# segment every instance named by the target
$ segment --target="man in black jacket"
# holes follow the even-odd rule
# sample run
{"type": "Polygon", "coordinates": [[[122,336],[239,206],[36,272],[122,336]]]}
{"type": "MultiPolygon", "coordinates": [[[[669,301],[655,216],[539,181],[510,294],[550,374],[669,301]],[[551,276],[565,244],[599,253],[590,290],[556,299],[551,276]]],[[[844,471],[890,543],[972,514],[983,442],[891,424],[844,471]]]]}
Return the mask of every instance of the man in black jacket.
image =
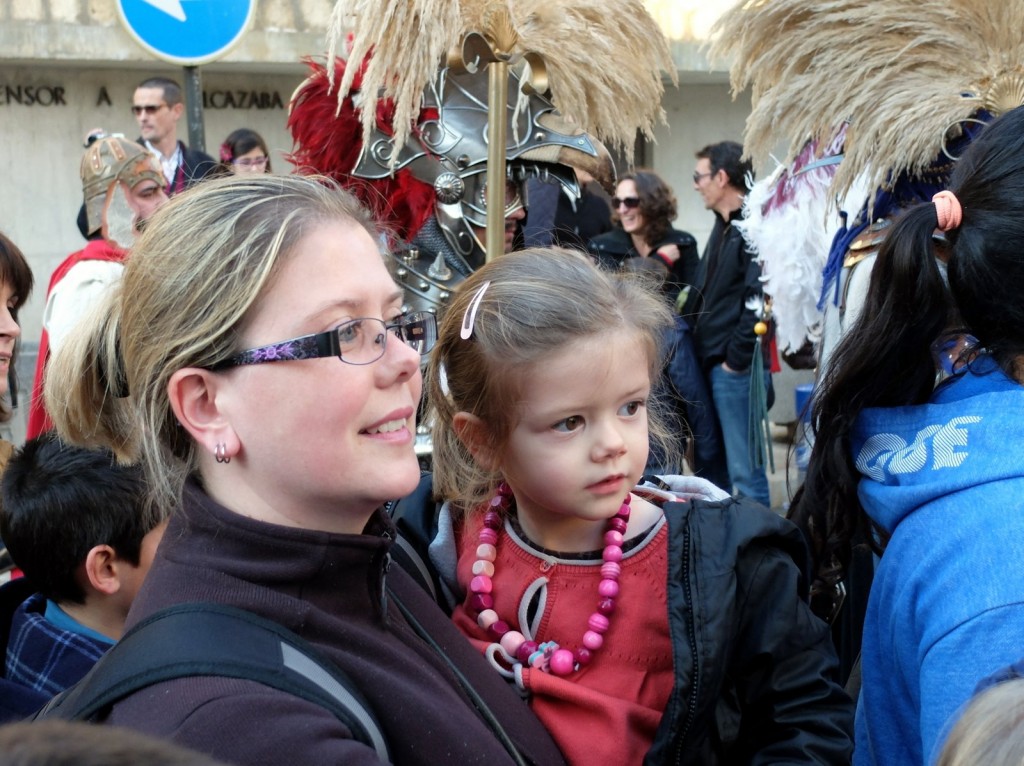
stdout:
{"type": "Polygon", "coordinates": [[[182,191],[214,171],[217,165],[213,158],[202,152],[190,149],[177,138],[177,124],[185,109],[181,88],[175,80],[162,77],[152,77],[141,82],[134,92],[132,110],[140,130],[140,141],[161,163],[167,183],[166,193],[170,196],[182,191]]]}
{"type": "Polygon", "coordinates": [[[737,142],[726,141],[707,146],[698,152],[693,181],[707,208],[715,213],[715,224],[701,259],[696,282],[700,289],[693,293],[684,311],[694,328],[695,349],[709,384],[713,405],[722,429],[729,475],[733,491],[769,506],[770,500],[767,478],[763,467],[755,466],[750,454],[749,407],[752,356],[755,348],[754,326],[758,319],[756,312],[763,300],[760,266],[748,249],[741,232],[731,225],[741,217],[748,176],[753,177],[750,162],[742,160],[743,148],[737,142]]]}

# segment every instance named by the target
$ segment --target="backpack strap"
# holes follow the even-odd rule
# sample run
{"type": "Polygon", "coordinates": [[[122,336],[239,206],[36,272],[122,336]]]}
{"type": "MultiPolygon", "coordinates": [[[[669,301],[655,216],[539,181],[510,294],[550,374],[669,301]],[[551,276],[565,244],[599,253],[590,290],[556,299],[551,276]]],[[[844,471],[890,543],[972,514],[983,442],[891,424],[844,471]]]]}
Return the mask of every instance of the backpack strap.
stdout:
{"type": "Polygon", "coordinates": [[[370,708],[347,676],[308,642],[282,626],[245,610],[206,602],[176,605],[156,612],[132,628],[79,683],[54,698],[36,717],[72,720],[96,720],[103,717],[117,701],[154,684],[183,677],[212,676],[250,680],[299,697],[330,710],[351,732],[355,739],[373,748],[384,763],[391,760],[385,738],[370,708]]]}

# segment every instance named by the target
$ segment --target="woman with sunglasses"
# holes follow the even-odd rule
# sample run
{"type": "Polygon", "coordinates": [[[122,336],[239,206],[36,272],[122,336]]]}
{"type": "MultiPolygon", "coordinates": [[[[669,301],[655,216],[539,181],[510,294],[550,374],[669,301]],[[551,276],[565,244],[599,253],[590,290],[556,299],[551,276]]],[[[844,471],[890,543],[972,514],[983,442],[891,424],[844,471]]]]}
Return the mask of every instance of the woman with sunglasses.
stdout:
{"type": "Polygon", "coordinates": [[[232,132],[220,146],[219,157],[219,174],[239,174],[268,173],[272,172],[270,157],[266,142],[256,131],[246,128],[239,128],[232,132]]]}
{"type": "MultiPolygon", "coordinates": [[[[623,175],[612,198],[614,230],[591,239],[588,249],[602,267],[614,269],[630,269],[650,275],[660,284],[666,298],[677,314],[686,302],[699,262],[696,240],[687,232],[674,229],[670,224],[677,216],[676,200],[671,188],[656,172],[642,169],[623,175]]],[[[708,401],[709,396],[695,356],[690,328],[682,317],[677,316],[667,341],[669,351],[659,395],[674,422],[672,431],[678,438],[675,450],[686,457],[691,471],[719,486],[727,486],[727,476],[724,470],[724,449],[718,424],[699,403],[708,401]]],[[[681,470],[681,466],[670,463],[657,444],[651,443],[650,472],[670,473],[681,470]]]]}
{"type": "Polygon", "coordinates": [[[589,249],[602,265],[614,268],[633,268],[652,273],[662,280],[666,297],[677,310],[685,301],[694,278],[699,260],[696,241],[689,233],[674,229],[670,224],[677,216],[676,199],[672,190],[658,174],[650,170],[637,170],[623,176],[618,182],[615,195],[612,199],[614,229],[591,240],[589,249]]]}
{"type": "MultiPolygon", "coordinates": [[[[420,358],[433,344],[437,330],[432,313],[404,314],[403,299],[378,250],[378,234],[356,199],[324,179],[262,175],[216,179],[174,199],[154,218],[134,247],[121,283],[54,364],[45,389],[60,434],[72,442],[109,446],[124,460],[142,462],[151,486],[150,502],[173,514],[167,534],[129,616],[127,629],[163,608],[185,602],[212,602],[248,610],[293,631],[346,673],[379,724],[395,764],[562,763],[558,750],[525,705],[492,671],[426,594],[400,567],[389,567],[394,528],[382,505],[415,489],[420,473],[413,447],[416,411],[421,391],[420,358]]],[[[115,703],[107,721],[162,736],[230,763],[380,763],[373,749],[357,742],[333,714],[316,703],[248,681],[211,676],[160,682],[115,703]]]]}

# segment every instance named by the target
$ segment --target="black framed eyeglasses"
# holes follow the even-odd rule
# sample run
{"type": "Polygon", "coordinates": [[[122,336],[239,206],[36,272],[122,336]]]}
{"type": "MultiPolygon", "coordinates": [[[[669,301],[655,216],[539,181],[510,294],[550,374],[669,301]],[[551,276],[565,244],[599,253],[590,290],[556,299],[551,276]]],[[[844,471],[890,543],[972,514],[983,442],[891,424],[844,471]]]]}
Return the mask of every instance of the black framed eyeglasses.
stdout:
{"type": "Polygon", "coordinates": [[[353,365],[366,365],[378,361],[385,353],[387,339],[391,334],[422,355],[430,351],[436,342],[437,334],[436,316],[426,311],[406,314],[389,323],[377,318],[358,318],[347,321],[332,330],[300,337],[244,351],[224,361],[212,365],[208,369],[215,371],[246,365],[254,365],[273,362],[338,357],[342,362],[353,365]]]}
{"type": "Polygon", "coordinates": [[[693,182],[698,185],[702,179],[714,175],[714,172],[709,172],[705,173],[693,172],[693,182]]]}
{"type": "Polygon", "coordinates": [[[140,115],[144,112],[148,115],[153,115],[167,105],[165,102],[157,105],[133,105],[131,108],[132,113],[136,116],[140,115]]]}
{"type": "Polygon", "coordinates": [[[639,197],[634,196],[624,197],[625,198],[613,197],[611,198],[611,202],[613,209],[617,210],[620,206],[624,206],[628,209],[635,209],[640,205],[640,201],[639,197]]]}

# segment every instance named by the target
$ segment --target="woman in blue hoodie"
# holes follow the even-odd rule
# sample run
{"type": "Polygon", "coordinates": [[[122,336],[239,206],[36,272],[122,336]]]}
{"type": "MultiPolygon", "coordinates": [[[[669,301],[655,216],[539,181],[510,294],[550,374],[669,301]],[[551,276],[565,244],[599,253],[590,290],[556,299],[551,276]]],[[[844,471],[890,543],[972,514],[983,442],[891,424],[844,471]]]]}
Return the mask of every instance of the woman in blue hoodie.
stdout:
{"type": "Polygon", "coordinates": [[[989,125],[956,165],[948,191],[908,211],[894,226],[877,259],[862,320],[843,341],[812,405],[817,437],[802,501],[811,511],[810,528],[820,583],[836,582],[850,562],[855,538],[867,539],[881,556],[872,586],[864,626],[861,693],[857,714],[855,764],[920,765],[935,759],[951,720],[982,678],[1018,659],[1024,640],[1024,581],[1017,564],[1024,559],[1024,271],[1024,109],[1018,108],[989,125]],[[963,337],[970,340],[949,364],[948,349],[963,337]],[[945,366],[951,372],[936,386],[937,374],[945,366]]]}

